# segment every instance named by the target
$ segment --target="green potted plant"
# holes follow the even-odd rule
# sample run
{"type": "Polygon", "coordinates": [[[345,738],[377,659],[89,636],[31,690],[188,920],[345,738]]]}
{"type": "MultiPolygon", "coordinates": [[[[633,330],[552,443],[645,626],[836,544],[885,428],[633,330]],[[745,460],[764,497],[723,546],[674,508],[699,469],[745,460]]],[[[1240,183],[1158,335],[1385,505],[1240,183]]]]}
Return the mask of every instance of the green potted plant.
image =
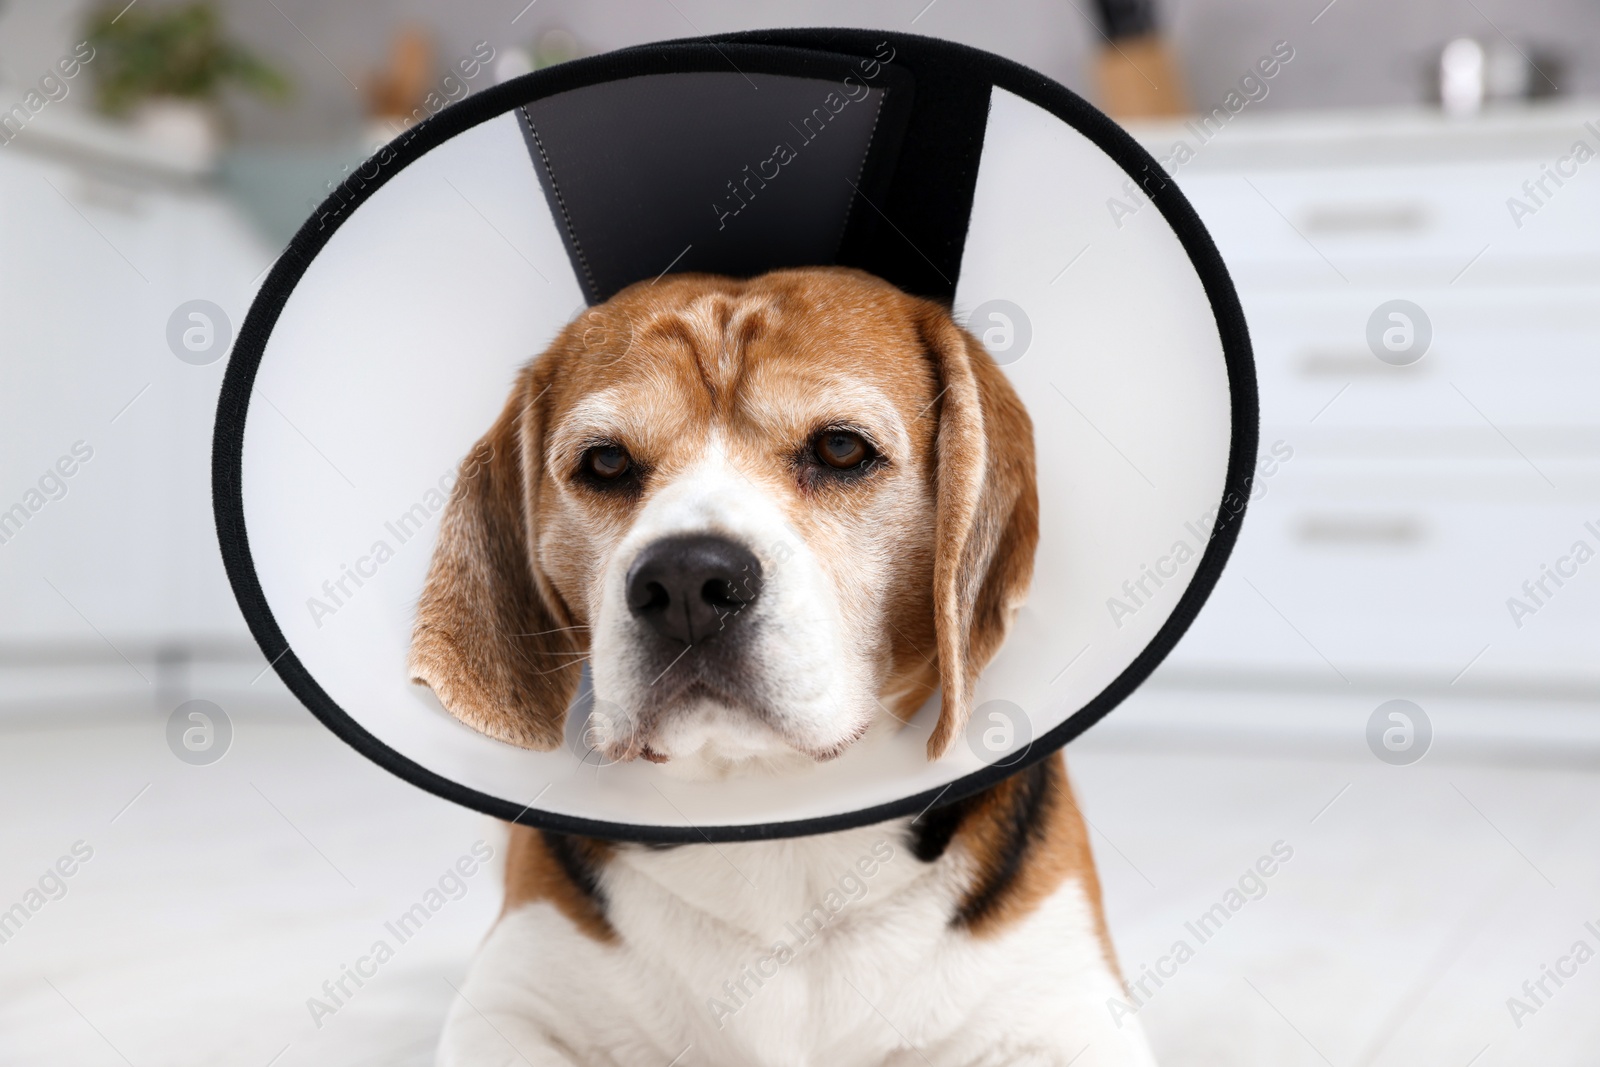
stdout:
{"type": "Polygon", "coordinates": [[[220,102],[224,90],[233,87],[267,99],[281,99],[289,93],[289,81],[277,70],[227,36],[215,5],[207,0],[179,4],[127,6],[122,0],[115,0],[91,11],[84,34],[96,53],[91,67],[96,81],[96,107],[107,116],[130,119],[145,135],[200,163],[211,160],[217,149],[221,131],[220,102]]]}

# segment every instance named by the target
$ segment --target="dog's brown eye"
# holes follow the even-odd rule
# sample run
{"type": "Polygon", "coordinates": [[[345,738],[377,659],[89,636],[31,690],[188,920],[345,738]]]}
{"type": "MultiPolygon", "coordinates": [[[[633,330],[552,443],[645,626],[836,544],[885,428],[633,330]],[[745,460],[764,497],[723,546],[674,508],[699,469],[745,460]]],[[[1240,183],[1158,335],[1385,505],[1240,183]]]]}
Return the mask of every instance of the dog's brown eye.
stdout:
{"type": "Polygon", "coordinates": [[[830,430],[819,435],[813,447],[818,457],[829,466],[841,470],[853,469],[865,462],[872,454],[870,447],[861,436],[850,431],[830,430]]]}
{"type": "Polygon", "coordinates": [[[584,461],[585,468],[596,477],[605,480],[618,478],[629,470],[632,460],[624,449],[613,445],[608,445],[589,449],[584,461]]]}

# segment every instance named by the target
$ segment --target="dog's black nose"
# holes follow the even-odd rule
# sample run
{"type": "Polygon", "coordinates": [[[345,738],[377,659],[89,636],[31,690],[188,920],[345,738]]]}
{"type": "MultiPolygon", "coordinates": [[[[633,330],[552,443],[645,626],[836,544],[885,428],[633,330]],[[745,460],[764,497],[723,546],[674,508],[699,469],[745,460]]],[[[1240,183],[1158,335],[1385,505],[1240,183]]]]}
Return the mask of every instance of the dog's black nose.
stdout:
{"type": "Polygon", "coordinates": [[[711,535],[686,535],[661,539],[640,551],[627,576],[626,597],[631,612],[665,638],[686,645],[705,641],[727,630],[758,597],[762,586],[761,564],[750,550],[727,538],[711,535]]]}

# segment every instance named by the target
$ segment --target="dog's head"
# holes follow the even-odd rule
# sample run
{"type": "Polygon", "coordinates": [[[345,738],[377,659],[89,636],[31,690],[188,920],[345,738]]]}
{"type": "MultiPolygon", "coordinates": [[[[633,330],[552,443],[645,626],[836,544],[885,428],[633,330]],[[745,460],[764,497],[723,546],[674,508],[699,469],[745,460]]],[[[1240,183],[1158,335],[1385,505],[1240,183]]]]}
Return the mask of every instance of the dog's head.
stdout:
{"type": "Polygon", "coordinates": [[[688,274],[633,286],[582,315],[519,375],[508,405],[466,463],[443,520],[412,637],[411,670],[459,720],[491,736],[536,750],[558,747],[585,658],[590,659],[599,719],[595,739],[610,758],[701,763],[720,769],[748,760],[824,760],[843,752],[883,711],[906,719],[940,686],[943,708],[926,748],[936,759],[966,723],[973,680],[998,648],[1031,577],[1037,528],[1032,427],[1025,409],[988,353],[942,309],[857,270],[807,269],[776,272],[748,281],[688,274]]]}

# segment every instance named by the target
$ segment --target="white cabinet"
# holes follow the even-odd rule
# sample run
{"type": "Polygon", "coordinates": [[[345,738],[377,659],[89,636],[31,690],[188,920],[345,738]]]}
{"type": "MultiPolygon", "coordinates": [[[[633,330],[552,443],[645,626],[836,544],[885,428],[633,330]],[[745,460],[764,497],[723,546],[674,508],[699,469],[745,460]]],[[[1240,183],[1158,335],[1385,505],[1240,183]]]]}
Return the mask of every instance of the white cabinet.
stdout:
{"type": "Polygon", "coordinates": [[[260,275],[276,253],[253,234],[226,201],[200,179],[121,166],[103,151],[92,160],[44,137],[50,130],[30,128],[0,150],[0,441],[0,703],[26,702],[63,681],[80,692],[155,689],[155,659],[160,649],[222,647],[236,657],[250,642],[220,566],[210,507],[210,440],[225,358],[202,367],[180,361],[167,346],[167,319],[183,302],[203,298],[223,307],[236,334],[260,275]],[[93,454],[58,485],[49,473],[76,448],[93,454]]]}
{"type": "MultiPolygon", "coordinates": [[[[1261,393],[1263,451],[1280,439],[1294,448],[1248,516],[1236,553],[1212,600],[1162,671],[1166,682],[1564,696],[1600,697],[1600,369],[1600,160],[1584,164],[1559,187],[1548,177],[1536,211],[1513,218],[1507,199],[1532,204],[1521,184],[1535,182],[1580,139],[1600,151],[1600,137],[1583,125],[1600,106],[1569,105],[1458,125],[1432,116],[1301,116],[1232,126],[1178,175],[1178,182],[1208,225],[1235,279],[1251,326],[1261,393]],[[1427,355],[1409,367],[1386,364],[1368,346],[1368,320],[1380,305],[1400,298],[1423,308],[1433,336],[1427,355]]],[[[1147,127],[1137,133],[1155,151],[1175,136],[1171,128],[1147,127]]]]}

